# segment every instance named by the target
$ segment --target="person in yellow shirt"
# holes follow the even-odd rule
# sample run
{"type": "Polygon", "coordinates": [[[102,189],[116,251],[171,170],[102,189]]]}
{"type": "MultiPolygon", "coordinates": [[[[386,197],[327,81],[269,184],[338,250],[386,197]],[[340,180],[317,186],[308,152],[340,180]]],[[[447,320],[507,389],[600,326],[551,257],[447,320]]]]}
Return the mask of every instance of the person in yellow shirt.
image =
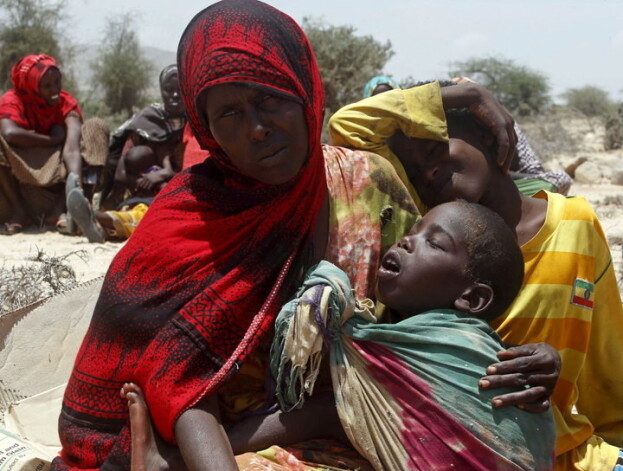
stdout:
{"type": "MultiPolygon", "coordinates": [[[[623,342],[623,309],[607,242],[594,211],[582,197],[569,198],[543,191],[531,198],[521,195],[508,174],[496,161],[493,149],[496,139],[467,112],[447,112],[448,141],[432,136],[430,140],[410,138],[412,125],[422,119],[409,102],[421,93],[410,89],[390,91],[348,106],[337,112],[328,123],[333,144],[372,150],[388,158],[414,194],[421,212],[442,202],[461,199],[482,204],[497,212],[516,233],[525,261],[525,281],[516,301],[493,325],[507,343],[546,342],[558,349],[562,360],[562,370],[552,398],[552,405],[557,427],[556,470],[612,470],[622,458],[620,448],[623,444],[623,381],[620,377],[623,365],[619,350],[623,342]]],[[[436,84],[424,85],[435,89],[436,84]]]]}

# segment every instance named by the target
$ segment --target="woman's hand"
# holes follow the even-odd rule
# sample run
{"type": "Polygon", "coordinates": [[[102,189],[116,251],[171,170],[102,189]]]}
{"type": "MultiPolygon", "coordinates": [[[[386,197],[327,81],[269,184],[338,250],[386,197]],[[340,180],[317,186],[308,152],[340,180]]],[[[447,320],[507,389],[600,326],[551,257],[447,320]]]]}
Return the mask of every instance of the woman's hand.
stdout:
{"type": "Polygon", "coordinates": [[[503,387],[528,387],[523,390],[494,397],[492,401],[494,407],[503,407],[515,405],[521,409],[531,412],[542,412],[548,409],[550,405],[550,398],[560,374],[561,363],[560,356],[556,349],[545,343],[536,343],[513,347],[496,354],[501,362],[490,365],[487,369],[487,374],[479,382],[479,387],[483,389],[491,389],[503,387]]]}
{"type": "Polygon", "coordinates": [[[516,150],[517,138],[514,129],[514,120],[508,112],[487,89],[476,83],[470,81],[452,86],[441,88],[441,92],[444,109],[467,108],[487,127],[495,138],[498,146],[498,163],[507,173],[516,150]]]}

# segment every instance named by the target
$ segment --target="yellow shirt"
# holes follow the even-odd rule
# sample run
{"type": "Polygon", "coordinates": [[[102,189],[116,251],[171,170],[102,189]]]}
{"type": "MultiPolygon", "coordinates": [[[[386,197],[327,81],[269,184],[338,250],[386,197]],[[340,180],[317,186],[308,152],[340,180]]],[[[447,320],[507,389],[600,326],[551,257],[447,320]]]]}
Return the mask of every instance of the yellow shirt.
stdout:
{"type": "Polygon", "coordinates": [[[421,202],[409,180],[401,163],[387,145],[387,140],[400,129],[407,137],[430,139],[447,142],[448,138],[447,128],[439,84],[434,82],[422,86],[404,90],[396,89],[376,95],[346,106],[337,111],[330,119],[328,124],[331,141],[335,145],[371,151],[384,157],[394,166],[397,174],[409,191],[418,208],[422,208],[421,202]]]}
{"type": "Polygon", "coordinates": [[[518,296],[507,312],[492,323],[505,342],[517,344],[545,341],[559,350],[562,361],[562,369],[552,400],[557,429],[557,470],[612,470],[616,461],[619,447],[623,445],[623,309],[608,244],[596,215],[590,205],[581,197],[567,198],[561,195],[542,191],[534,196],[548,201],[546,221],[537,234],[522,247],[525,264],[524,284],[518,296]]]}
{"type": "MultiPolygon", "coordinates": [[[[557,429],[556,470],[611,471],[616,461],[619,447],[623,445],[623,309],[607,242],[595,213],[585,200],[542,192],[537,197],[548,199],[548,209],[545,224],[534,238],[522,247],[526,273],[524,287],[506,315],[497,320],[495,326],[506,342],[517,344],[545,341],[558,349],[562,359],[562,372],[552,399],[557,429]]],[[[333,143],[374,151],[391,161],[403,182],[408,179],[397,158],[385,143],[399,128],[407,136],[434,139],[444,141],[448,139],[438,84],[430,84],[422,87],[386,92],[347,106],[338,111],[329,121],[329,130],[333,143]],[[434,106],[435,94],[439,94],[439,107],[434,106]]],[[[419,208],[423,207],[412,186],[407,184],[419,208]]]]}

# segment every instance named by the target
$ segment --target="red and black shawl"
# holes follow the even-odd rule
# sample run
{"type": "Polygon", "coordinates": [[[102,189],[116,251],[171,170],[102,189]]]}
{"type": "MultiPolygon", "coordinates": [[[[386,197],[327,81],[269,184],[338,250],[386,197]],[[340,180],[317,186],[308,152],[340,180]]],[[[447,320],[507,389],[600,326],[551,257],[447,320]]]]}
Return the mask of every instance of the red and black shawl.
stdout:
{"type": "Polygon", "coordinates": [[[100,459],[86,460],[79,455],[108,453],[96,444],[97,434],[106,430],[117,435],[126,422],[127,406],[117,395],[123,381],[135,381],[143,388],[156,428],[167,441],[174,442],[174,423],[180,414],[211,393],[251,354],[262,336],[270,330],[278,310],[292,291],[290,285],[304,258],[308,257],[317,215],[327,192],[320,138],[324,98],[320,76],[311,47],[301,28],[289,17],[268,5],[252,0],[224,0],[205,9],[192,20],[181,39],[178,51],[179,77],[189,122],[202,147],[210,152],[212,158],[179,174],[167,185],[109,269],[89,330],[81,348],[65,395],[60,427],[64,445],[62,455],[68,463],[95,466],[100,459]],[[209,86],[228,82],[245,82],[269,87],[302,100],[309,134],[309,156],[296,178],[282,185],[266,185],[241,176],[210,134],[196,99],[209,86]]]}
{"type": "Polygon", "coordinates": [[[42,54],[25,56],[12,67],[11,77],[14,88],[6,92],[0,99],[0,118],[10,119],[22,128],[35,131],[42,134],[49,134],[53,125],[63,125],[66,117],[72,110],[81,116],[81,112],[77,101],[72,95],[61,89],[59,102],[55,105],[49,105],[39,94],[39,83],[44,74],[52,67],[58,68],[55,58],[42,54]]]}

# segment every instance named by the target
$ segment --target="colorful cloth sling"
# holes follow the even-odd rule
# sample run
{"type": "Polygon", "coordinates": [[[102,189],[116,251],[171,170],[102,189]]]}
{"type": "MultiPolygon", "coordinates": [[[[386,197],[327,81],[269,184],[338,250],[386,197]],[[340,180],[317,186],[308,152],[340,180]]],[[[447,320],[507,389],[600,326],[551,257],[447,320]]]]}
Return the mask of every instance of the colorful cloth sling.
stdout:
{"type": "Polygon", "coordinates": [[[515,408],[493,409],[490,402],[493,396],[509,391],[479,391],[478,382],[488,365],[498,360],[494,354],[502,348],[499,337],[485,322],[452,310],[432,311],[415,316],[396,324],[377,324],[370,305],[357,302],[345,273],[324,260],[312,270],[295,298],[283,308],[276,320],[276,332],[271,353],[271,368],[277,383],[277,396],[284,411],[300,407],[308,394],[312,394],[322,355],[330,351],[332,377],[337,409],[344,428],[354,446],[378,470],[546,470],[552,468],[555,434],[551,413],[531,414],[515,408]]]}

